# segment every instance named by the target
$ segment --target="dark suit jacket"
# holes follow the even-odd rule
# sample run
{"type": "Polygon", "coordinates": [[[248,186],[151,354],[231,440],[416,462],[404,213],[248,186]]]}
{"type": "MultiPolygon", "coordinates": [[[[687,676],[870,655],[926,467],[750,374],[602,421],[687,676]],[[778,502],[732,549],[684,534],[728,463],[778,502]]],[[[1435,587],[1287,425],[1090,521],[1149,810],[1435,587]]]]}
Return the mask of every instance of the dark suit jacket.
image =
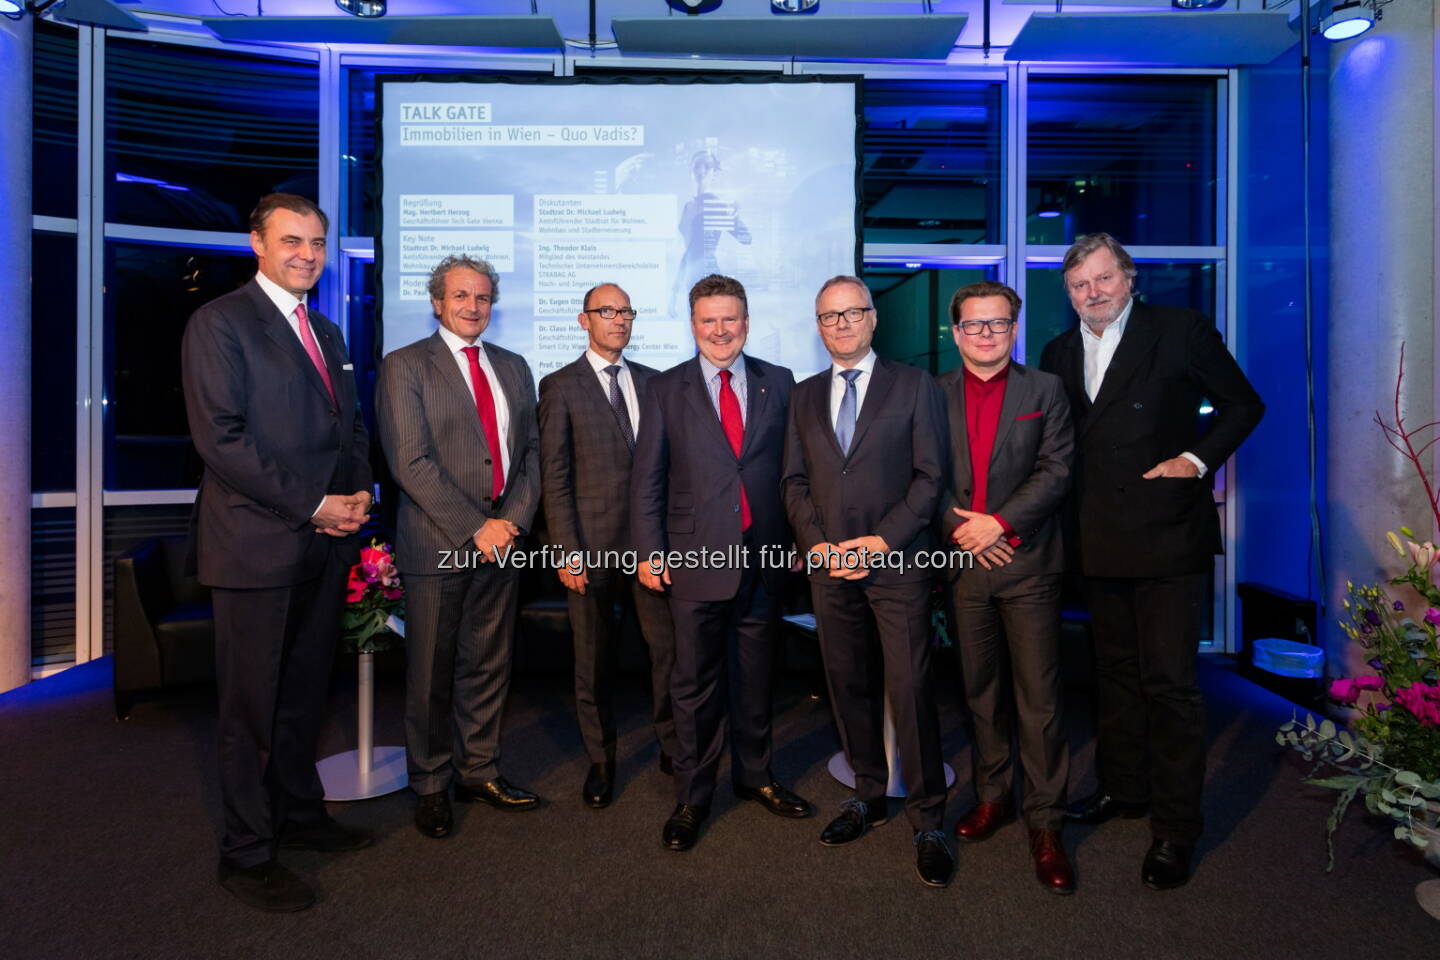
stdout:
{"type": "MultiPolygon", "coordinates": [[[[752,513],[751,543],[788,551],[792,543],[780,498],[780,478],[786,412],[794,382],[791,370],[745,355],[748,384],[745,434],[739,458],[732,453],[703,379],[697,356],[650,379],[648,400],[643,409],[631,483],[631,535],[642,565],[656,551],[724,550],[741,545],[740,494],[742,476],[752,513]]],[[[729,564],[719,569],[698,569],[685,565],[671,568],[672,596],[686,601],[720,601],[732,598],[740,588],[742,570],[729,564]]],[[[771,596],[778,596],[788,569],[762,567],[771,596]]],[[[751,565],[759,565],[759,555],[751,555],[751,565]]]]}
{"type": "Polygon", "coordinates": [[[445,341],[436,333],[386,356],[377,383],[377,427],[389,467],[402,492],[397,515],[396,562],[402,573],[438,573],[444,551],[471,550],[473,534],[491,517],[505,518],[527,532],[540,498],[535,390],[529,367],[521,356],[489,343],[483,344],[506,398],[510,414],[508,438],[510,466],[498,508],[494,505],[491,457],[473,395],[445,341]]]}
{"type": "MultiPolygon", "coordinates": [[[[903,551],[907,557],[907,570],[873,569],[866,581],[880,585],[931,574],[908,566],[917,552],[933,550],[932,521],[943,491],[947,456],[944,398],[934,379],[926,371],[878,357],[857,420],[848,456],[841,453],[830,417],[831,367],[796,386],[788,422],[783,487],[787,512],[799,546],[805,552],[821,542],[837,543],[860,536],[879,535],[892,551],[903,551]]],[[[810,576],[817,583],[835,583],[828,573],[819,570],[810,576]]]]}
{"type": "Polygon", "coordinates": [[[1093,405],[1084,391],[1084,354],[1079,327],[1055,337],[1042,352],[1042,369],[1060,375],[1069,395],[1075,422],[1077,458],[1073,503],[1080,571],[1090,577],[1165,577],[1207,571],[1222,548],[1219,522],[1211,491],[1213,476],[1262,418],[1265,406],[1227,349],[1212,321],[1199,312],[1150,305],[1136,300],[1125,331],[1093,405]],[[1188,450],[1208,465],[1205,479],[1142,479],[1143,472],[1188,450]],[[1198,411],[1204,398],[1216,409],[1211,430],[1201,433],[1198,411]]]}
{"type": "Polygon", "coordinates": [[[191,519],[201,582],[210,586],[241,589],[293,585],[320,575],[332,548],[358,553],[358,538],[337,539],[316,534],[310,519],[326,494],[349,494],[372,488],[368,436],[356,402],[355,377],[338,328],[317,312],[308,312],[309,323],[324,356],[339,405],[333,408],[324,383],[284,316],[253,279],[248,284],[201,307],[189,318],[182,344],[183,386],[192,439],[205,467],[191,519]]]}
{"type": "MultiPolygon", "coordinates": [[[[1063,572],[1064,562],[1059,513],[1070,484],[1074,445],[1069,403],[1059,377],[1011,362],[1008,372],[997,432],[987,471],[986,512],[1003,517],[1021,540],[1013,560],[1002,569],[1007,573],[1020,576],[1063,572]]],[[[951,462],[950,481],[936,516],[936,526],[941,543],[948,543],[961,518],[952,511],[954,507],[971,508],[975,465],[971,463],[966,415],[964,367],[943,374],[937,381],[947,398],[951,462]]],[[[962,569],[956,566],[948,568],[953,577],[962,569]]]]}
{"type": "MultiPolygon", "coordinates": [[[[633,453],[626,443],[608,396],[585,354],[581,358],[541,379],[539,389],[540,458],[546,531],[550,542],[560,550],[604,551],[630,548],[629,512],[629,488],[633,453]]],[[[626,359],[642,414],[649,392],[649,381],[659,371],[626,359]]]]}

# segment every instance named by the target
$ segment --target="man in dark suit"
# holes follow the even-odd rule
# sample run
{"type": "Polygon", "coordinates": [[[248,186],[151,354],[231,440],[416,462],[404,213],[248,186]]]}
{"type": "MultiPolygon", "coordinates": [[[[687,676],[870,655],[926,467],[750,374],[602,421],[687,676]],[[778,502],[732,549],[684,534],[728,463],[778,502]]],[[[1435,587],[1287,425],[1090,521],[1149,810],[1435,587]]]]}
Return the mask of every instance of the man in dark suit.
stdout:
{"type": "Polygon", "coordinates": [[[1079,238],[1063,258],[1062,280],[1082,324],[1048,343],[1041,366],[1064,380],[1074,414],[1078,454],[1073,502],[1079,563],[1088,594],[1096,656],[1099,791],[1070,810],[1073,820],[1096,823],[1118,815],[1138,818],[1150,808],[1153,841],[1142,866],[1142,880],[1156,890],[1176,887],[1188,881],[1194,846],[1202,830],[1201,794],[1205,771],[1205,729],[1202,697],[1195,680],[1195,663],[1213,554],[1221,550],[1220,526],[1206,475],[1223,465],[1263,416],[1264,406],[1208,317],[1194,311],[1153,306],[1133,300],[1135,265],[1122,246],[1106,233],[1079,238]],[[1199,409],[1207,399],[1216,415],[1209,431],[1200,430],[1199,409]]]}
{"type": "Polygon", "coordinates": [[[418,796],[415,823],[422,835],[440,838],[451,831],[450,785],[457,801],[479,800],[504,811],[536,809],[538,797],[507,782],[499,773],[500,732],[510,673],[518,600],[518,564],[507,562],[531,524],[540,496],[534,381],[521,356],[481,340],[498,297],[498,275],[489,263],[452,255],[432,270],[428,290],[440,327],[435,334],[387,355],[377,385],[377,419],[387,463],[402,492],[397,516],[396,563],[405,578],[407,673],[406,734],[410,784],[418,796]]]}
{"type": "Polygon", "coordinates": [[[952,480],[937,520],[942,538],[972,555],[980,567],[949,568],[956,638],[967,702],[974,722],[973,771],[978,804],[955,826],[958,839],[969,842],[985,841],[1013,812],[1012,724],[1018,720],[1020,759],[1024,769],[1024,810],[1037,879],[1048,890],[1066,895],[1074,891],[1074,874],[1061,842],[1069,754],[1062,722],[1059,658],[1060,584],[1064,561],[1057,514],[1069,486],[1074,444],[1068,404],[1060,378],[1011,362],[1021,298],[1005,284],[988,281],[962,286],[951,299],[950,315],[963,366],[938,378],[948,404],[952,480]]]}
{"type": "Polygon", "coordinates": [[[855,793],[821,835],[823,845],[850,843],[887,818],[886,791],[889,775],[882,734],[883,700],[888,692],[907,792],[905,810],[913,830],[917,872],[926,884],[944,887],[954,874],[954,858],[941,831],[947,787],[941,751],[937,710],[929,682],[932,521],[945,485],[946,451],[944,399],[936,383],[924,370],[878,358],[870,347],[877,321],[870,291],[858,277],[840,275],[824,283],[816,298],[817,328],[833,362],[830,368],[796,386],[788,419],[783,487],[787,512],[799,546],[806,553],[823,662],[843,748],[855,776],[855,793]],[[871,665],[877,648],[883,664],[883,686],[871,665]]]}
{"type": "Polygon", "coordinates": [[[205,466],[191,522],[200,580],[213,588],[218,692],[217,726],[224,822],[219,873],[221,885],[251,907],[280,912],[304,909],[315,902],[314,891],[276,860],[276,845],[330,851],[357,849],[370,844],[369,836],[338,826],[326,813],[314,756],[338,633],[347,571],[359,556],[354,534],[368,517],[372,485],[367,432],[357,410],[354,374],[340,332],[327,318],[307,309],[306,296],[325,268],[327,218],[312,201],[292,194],[264,196],[250,218],[251,243],[259,267],[254,281],[197,309],[187,325],[181,350],[184,393],[193,442],[205,466]]]}
{"type": "Polygon", "coordinates": [[[737,798],[758,802],[774,815],[810,817],[812,806],[776,781],[771,772],[771,676],[773,644],[791,541],[779,495],[785,414],[794,380],[790,371],[742,353],[749,327],[745,288],[732,278],[712,274],[698,281],[688,295],[698,356],[652,378],[637,440],[631,486],[632,537],[640,559],[638,577],[648,589],[668,591],[677,644],[671,685],[677,740],[674,770],[677,805],[662,830],[662,845],[676,852],[691,849],[710,810],[729,715],[732,784],[737,798]]]}
{"type": "Polygon", "coordinates": [[[674,657],[674,632],[665,596],[641,587],[633,574],[623,571],[623,553],[629,549],[629,482],[640,413],[656,370],[623,358],[636,314],[624,289],[607,282],[586,292],[578,319],[590,339],[587,351],[577,360],[540,380],[539,419],[544,515],[550,541],[566,559],[557,572],[566,591],[574,642],[576,707],[582,737],[591,765],[582,789],[582,800],[592,808],[605,808],[612,799],[616,747],[612,679],[618,636],[617,603],[633,608],[650,652],[654,728],[660,747],[660,769],[668,771],[677,749],[669,686],[674,657]]]}

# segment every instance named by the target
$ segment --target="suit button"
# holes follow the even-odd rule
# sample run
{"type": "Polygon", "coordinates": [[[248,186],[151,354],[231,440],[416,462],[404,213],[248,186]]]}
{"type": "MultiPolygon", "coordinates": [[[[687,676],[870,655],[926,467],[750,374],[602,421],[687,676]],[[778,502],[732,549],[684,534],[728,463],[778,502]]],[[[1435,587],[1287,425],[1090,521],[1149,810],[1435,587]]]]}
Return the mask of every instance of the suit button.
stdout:
{"type": "Polygon", "coordinates": [[[842,469],[842,475],[848,475],[848,469],[842,469]]]}
{"type": "Polygon", "coordinates": [[[966,497],[970,497],[972,492],[970,489],[967,489],[962,492],[962,495],[966,497]]]}

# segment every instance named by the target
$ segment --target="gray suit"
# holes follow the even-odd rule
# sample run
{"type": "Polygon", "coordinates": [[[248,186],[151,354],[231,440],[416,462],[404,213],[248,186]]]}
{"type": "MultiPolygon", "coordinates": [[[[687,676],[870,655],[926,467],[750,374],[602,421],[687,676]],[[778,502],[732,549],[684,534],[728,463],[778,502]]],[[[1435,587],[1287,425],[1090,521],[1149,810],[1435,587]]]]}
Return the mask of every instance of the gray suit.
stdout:
{"type": "MultiPolygon", "coordinates": [[[[967,702],[974,722],[974,780],[978,800],[1008,805],[1013,795],[1013,777],[1010,691],[1005,690],[1006,664],[1013,683],[1013,710],[1019,722],[1019,749],[1025,777],[1024,812],[1031,829],[1058,829],[1062,822],[1069,757],[1063,729],[1059,661],[1060,578],[1065,564],[1057,513],[1069,488],[1074,447],[1069,404],[1060,378],[1014,363],[1009,366],[992,452],[987,466],[986,512],[1004,518],[1019,539],[1013,562],[994,570],[952,568],[951,587],[957,644],[967,702]]],[[[942,376],[939,382],[947,397],[953,478],[935,522],[947,543],[961,519],[952,508],[970,509],[976,465],[971,462],[963,367],[942,376]]]]}
{"type": "MultiPolygon", "coordinates": [[[[628,495],[633,453],[591,362],[584,356],[540,380],[539,419],[545,526],[550,543],[562,552],[579,551],[594,555],[630,549],[628,495]]],[[[672,758],[678,753],[669,687],[675,656],[674,631],[666,598],[641,586],[636,577],[612,566],[588,566],[586,594],[566,590],[574,642],[576,715],[591,763],[614,763],[616,733],[613,715],[613,666],[617,651],[616,606],[629,598],[650,651],[654,728],[662,750],[672,758]]],[[[627,360],[639,406],[645,405],[654,369],[627,360]]]]}
{"type": "Polygon", "coordinates": [[[408,660],[406,726],[411,786],[421,795],[445,790],[454,775],[471,784],[498,777],[500,723],[508,687],[517,607],[518,568],[474,561],[472,538],[488,518],[500,518],[528,531],[540,497],[534,381],[522,357],[493,345],[484,346],[510,410],[508,438],[510,465],[501,498],[493,499],[491,458],[500,454],[488,449],[471,390],[439,332],[387,356],[377,386],[377,424],[388,464],[401,490],[396,537],[396,562],[406,581],[406,643],[408,660]]]}

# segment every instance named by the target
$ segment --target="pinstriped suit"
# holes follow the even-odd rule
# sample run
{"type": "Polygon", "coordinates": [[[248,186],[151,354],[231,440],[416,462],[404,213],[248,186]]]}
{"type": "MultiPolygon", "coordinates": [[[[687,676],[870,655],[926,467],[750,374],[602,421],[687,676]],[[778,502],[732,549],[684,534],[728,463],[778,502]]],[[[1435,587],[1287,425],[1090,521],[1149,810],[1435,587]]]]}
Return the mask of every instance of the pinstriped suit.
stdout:
{"type": "Polygon", "coordinates": [[[483,345],[510,410],[508,438],[510,468],[499,504],[494,503],[491,458],[471,390],[439,332],[390,354],[383,363],[377,389],[377,422],[387,462],[402,491],[397,520],[396,559],[407,588],[407,748],[411,786],[421,795],[445,790],[454,775],[471,784],[498,777],[500,723],[508,687],[517,603],[518,569],[473,563],[473,536],[488,519],[500,517],[528,532],[540,495],[535,387],[531,372],[521,356],[493,345],[483,345]]]}
{"type": "MultiPolygon", "coordinates": [[[[628,494],[633,456],[607,396],[586,354],[540,380],[539,412],[545,519],[549,541],[560,551],[582,551],[593,554],[630,549],[628,494]]],[[[643,588],[636,577],[614,569],[589,569],[585,595],[565,591],[574,638],[576,711],[586,751],[592,763],[615,763],[616,731],[613,716],[612,670],[618,632],[614,614],[616,603],[630,599],[650,653],[654,728],[662,751],[673,758],[678,752],[669,685],[675,654],[674,631],[666,597],[643,588]]],[[[639,407],[643,408],[649,393],[649,382],[658,370],[627,360],[639,407]]]]}

